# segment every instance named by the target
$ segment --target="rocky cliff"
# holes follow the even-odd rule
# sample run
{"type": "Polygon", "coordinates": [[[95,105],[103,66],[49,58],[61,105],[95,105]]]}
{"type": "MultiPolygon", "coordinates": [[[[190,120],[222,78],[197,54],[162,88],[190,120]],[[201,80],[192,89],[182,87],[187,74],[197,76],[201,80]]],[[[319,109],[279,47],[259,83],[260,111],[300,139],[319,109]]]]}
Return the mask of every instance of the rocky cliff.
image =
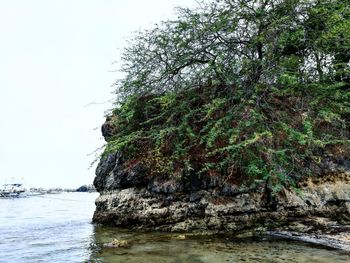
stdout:
{"type": "MultiPolygon", "coordinates": [[[[229,231],[283,229],[295,230],[299,232],[308,232],[326,227],[337,222],[350,222],[350,174],[349,163],[345,158],[336,160],[331,158],[321,166],[316,177],[310,177],[299,184],[298,190],[288,189],[283,189],[277,194],[273,194],[266,183],[251,188],[240,185],[228,178],[224,179],[218,175],[209,175],[205,177],[199,177],[194,173],[186,176],[176,177],[171,175],[151,176],[142,164],[137,162],[129,163],[120,151],[102,158],[96,170],[95,186],[100,195],[96,201],[96,210],[93,218],[93,222],[107,225],[140,229],[150,229],[170,231],[199,231],[220,232],[229,231]]],[[[107,127],[103,125],[103,133],[105,137],[110,136],[107,127]]]]}

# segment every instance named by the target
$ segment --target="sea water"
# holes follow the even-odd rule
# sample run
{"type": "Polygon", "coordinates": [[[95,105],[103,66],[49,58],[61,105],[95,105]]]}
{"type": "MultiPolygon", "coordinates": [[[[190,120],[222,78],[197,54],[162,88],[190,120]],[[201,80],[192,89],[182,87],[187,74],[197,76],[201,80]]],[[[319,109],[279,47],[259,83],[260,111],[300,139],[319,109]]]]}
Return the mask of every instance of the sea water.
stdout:
{"type": "Polygon", "coordinates": [[[134,263],[143,262],[195,263],[248,262],[270,262],[313,263],[350,262],[350,256],[345,252],[309,245],[304,243],[270,239],[254,240],[236,240],[228,235],[222,236],[202,236],[180,233],[174,234],[154,232],[144,232],[115,228],[95,226],[90,222],[95,208],[94,201],[98,195],[97,193],[63,193],[54,195],[47,195],[16,199],[0,199],[0,263],[53,262],[123,262],[134,263]],[[116,248],[110,248],[105,245],[114,240],[123,241],[123,246],[116,248]]]}

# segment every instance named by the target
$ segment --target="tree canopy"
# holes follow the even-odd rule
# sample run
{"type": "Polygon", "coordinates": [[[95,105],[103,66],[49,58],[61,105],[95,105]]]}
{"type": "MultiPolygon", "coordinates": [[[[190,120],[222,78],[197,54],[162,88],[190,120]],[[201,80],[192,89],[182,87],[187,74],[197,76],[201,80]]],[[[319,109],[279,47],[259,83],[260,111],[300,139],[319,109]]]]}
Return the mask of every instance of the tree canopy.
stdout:
{"type": "Polygon", "coordinates": [[[201,7],[195,10],[185,9],[179,9],[179,16],[177,20],[164,22],[153,29],[139,33],[124,54],[124,70],[127,76],[117,84],[118,92],[145,94],[150,93],[162,93],[168,91],[177,91],[201,86],[210,81],[230,86],[232,85],[244,87],[248,89],[261,82],[270,85],[276,85],[287,75],[291,76],[298,75],[298,82],[307,83],[317,81],[348,81],[348,71],[350,39],[349,4],[347,0],[310,0],[219,0],[212,3],[202,3],[201,7]]]}
{"type": "Polygon", "coordinates": [[[325,157],[348,151],[350,112],[350,3],[346,0],[218,0],[213,2],[203,1],[196,10],[178,8],[178,19],[162,22],[151,30],[138,33],[124,52],[122,69],[126,76],[116,82],[117,105],[113,113],[112,124],[115,128],[115,134],[108,142],[106,153],[120,150],[125,152],[131,160],[137,160],[148,166],[152,173],[159,173],[184,176],[190,172],[202,175],[219,174],[228,178],[246,178],[242,181],[252,183],[268,180],[277,190],[284,185],[294,185],[304,175],[316,173],[325,157]]]}

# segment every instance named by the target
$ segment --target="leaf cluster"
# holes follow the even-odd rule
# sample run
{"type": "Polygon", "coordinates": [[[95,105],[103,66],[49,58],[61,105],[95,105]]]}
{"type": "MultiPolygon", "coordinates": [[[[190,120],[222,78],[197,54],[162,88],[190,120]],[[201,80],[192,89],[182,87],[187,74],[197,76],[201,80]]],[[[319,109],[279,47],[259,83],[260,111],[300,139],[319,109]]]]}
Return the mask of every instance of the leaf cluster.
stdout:
{"type": "Polygon", "coordinates": [[[276,192],[286,185],[295,186],[300,179],[321,169],[323,160],[328,156],[338,157],[349,151],[350,100],[350,71],[349,67],[350,53],[350,7],[348,1],[322,0],[313,1],[291,0],[220,0],[213,2],[203,2],[197,10],[179,9],[178,20],[164,22],[149,31],[139,33],[125,51],[123,70],[127,75],[116,83],[117,103],[113,112],[115,132],[114,137],[108,142],[105,153],[123,151],[129,159],[143,162],[149,169],[151,174],[164,174],[183,176],[194,173],[204,176],[215,174],[235,180],[240,184],[255,184],[262,181],[267,181],[276,192]]]}

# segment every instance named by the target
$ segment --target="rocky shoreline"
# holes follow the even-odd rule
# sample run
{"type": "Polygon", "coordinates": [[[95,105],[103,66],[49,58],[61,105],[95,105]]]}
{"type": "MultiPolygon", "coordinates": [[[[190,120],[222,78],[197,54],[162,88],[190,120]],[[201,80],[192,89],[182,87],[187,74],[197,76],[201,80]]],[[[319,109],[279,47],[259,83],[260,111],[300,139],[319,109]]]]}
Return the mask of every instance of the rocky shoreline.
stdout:
{"type": "Polygon", "coordinates": [[[198,178],[193,175],[188,177],[184,180],[165,176],[151,177],[141,163],[136,163],[126,168],[126,162],[121,153],[114,153],[101,160],[96,170],[95,186],[100,195],[96,201],[96,209],[93,219],[94,223],[135,229],[180,232],[232,233],[237,235],[248,232],[270,234],[286,238],[316,243],[315,240],[324,240],[318,244],[341,249],[349,250],[350,244],[348,239],[340,239],[345,233],[349,233],[349,228],[340,227],[350,222],[350,173],[346,166],[337,163],[327,164],[328,169],[325,175],[307,179],[301,184],[298,192],[292,190],[284,189],[275,197],[264,184],[253,189],[239,186],[218,176],[212,176],[205,178],[198,178]],[[338,235],[334,235],[331,229],[338,229],[338,235]],[[332,239],[339,241],[337,246],[332,239]]]}

